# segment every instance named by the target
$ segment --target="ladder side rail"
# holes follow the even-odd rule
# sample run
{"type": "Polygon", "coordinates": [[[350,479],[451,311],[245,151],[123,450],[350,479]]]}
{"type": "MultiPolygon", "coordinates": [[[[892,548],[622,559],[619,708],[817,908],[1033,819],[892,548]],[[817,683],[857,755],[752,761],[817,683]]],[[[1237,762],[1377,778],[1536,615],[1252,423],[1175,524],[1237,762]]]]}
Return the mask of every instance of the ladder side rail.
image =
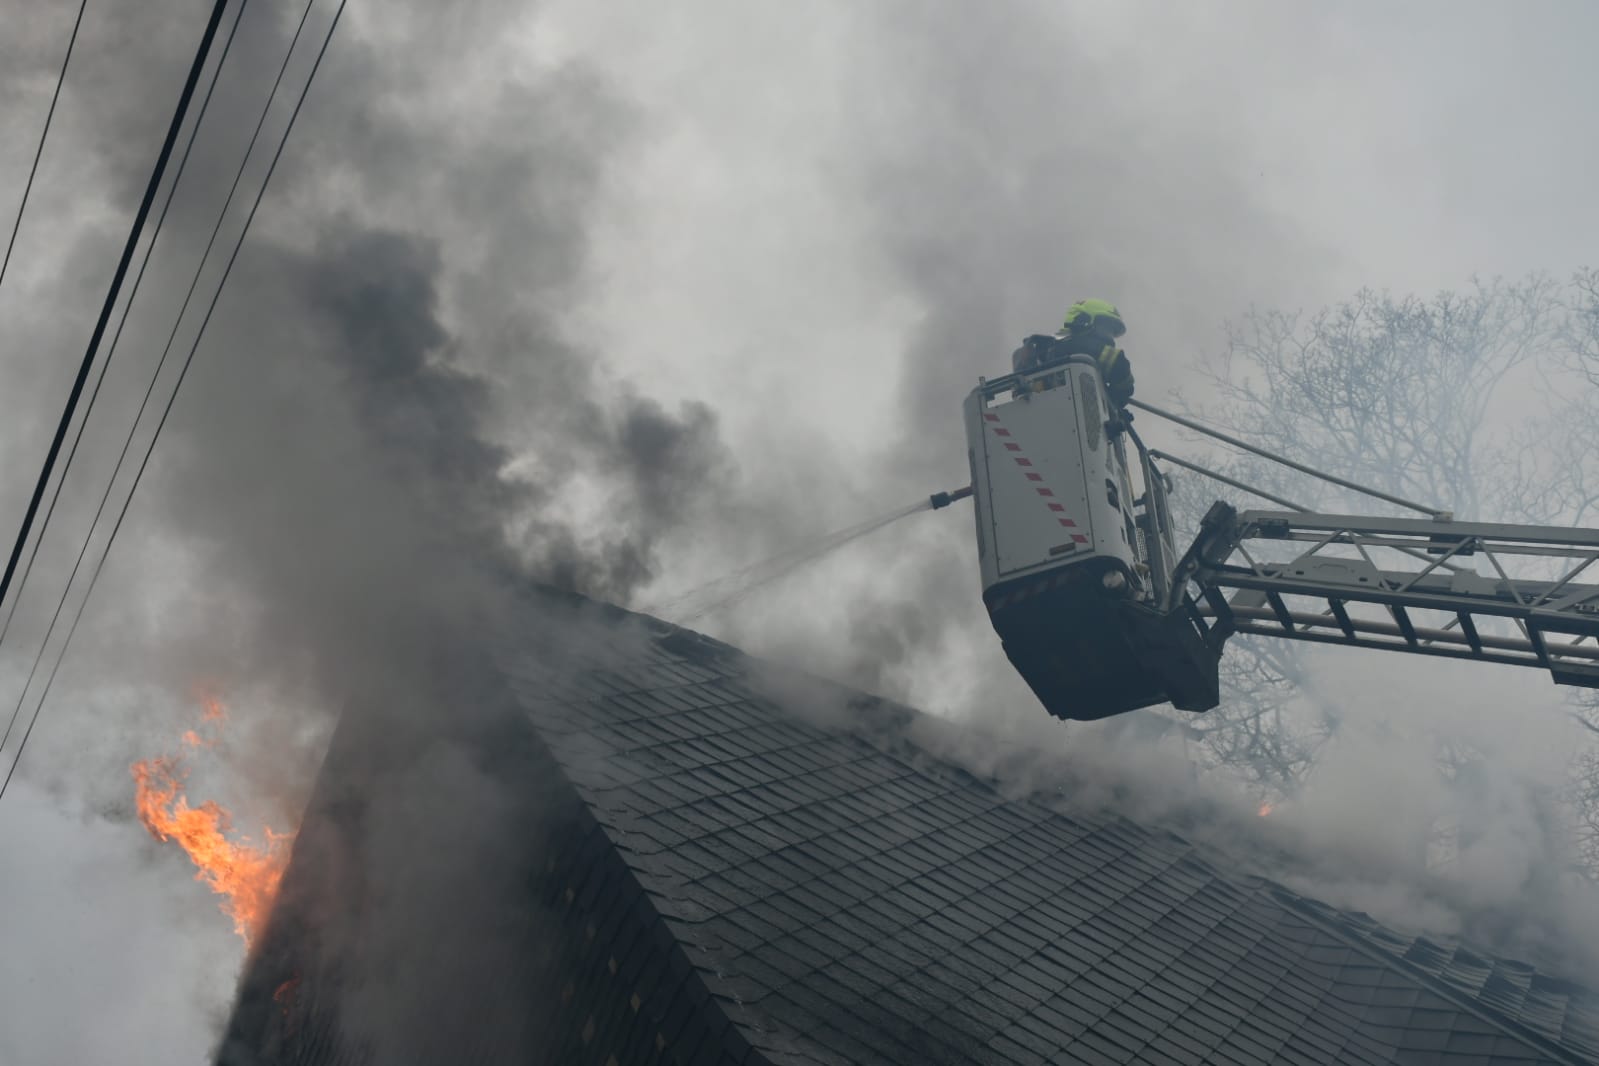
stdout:
{"type": "MultiPolygon", "coordinates": [[[[1294,629],[1283,628],[1281,615],[1273,608],[1229,603],[1229,616],[1245,623],[1273,623],[1269,626],[1239,625],[1237,630],[1280,636],[1296,636],[1302,631],[1338,631],[1330,634],[1345,643],[1360,644],[1360,637],[1400,637],[1400,642],[1387,644],[1399,650],[1421,651],[1430,646],[1451,647],[1474,658],[1480,658],[1484,652],[1520,652],[1536,660],[1537,650],[1526,638],[1477,634],[1475,638],[1462,631],[1445,628],[1412,625],[1411,631],[1419,643],[1412,645],[1403,627],[1396,623],[1346,615],[1342,620],[1334,615],[1297,611],[1288,612],[1294,629]]],[[[1580,639],[1569,643],[1545,643],[1549,655],[1599,662],[1599,645],[1580,644],[1580,639]]],[[[1198,608],[1202,615],[1214,617],[1209,605],[1198,608]]]]}
{"type": "Polygon", "coordinates": [[[1477,538],[1506,544],[1555,545],[1573,549],[1599,549],[1599,528],[1373,517],[1309,512],[1243,511],[1236,516],[1243,536],[1275,536],[1259,530],[1275,528],[1305,532],[1341,532],[1364,535],[1385,535],[1420,538],[1434,544],[1444,544],[1456,538],[1477,538]]]}
{"type": "MultiPolygon", "coordinates": [[[[1329,534],[1309,531],[1294,531],[1284,534],[1271,534],[1252,538],[1291,542],[1356,545],[1386,548],[1414,555],[1419,559],[1429,558],[1426,553],[1441,554],[1440,550],[1451,543],[1455,538],[1435,540],[1337,530],[1329,534]]],[[[1499,543],[1478,538],[1466,538],[1476,545],[1468,552],[1462,549],[1454,558],[1480,551],[1517,556],[1580,559],[1598,558],[1593,550],[1580,545],[1564,546],[1551,544],[1499,543]]],[[[1444,562],[1446,569],[1463,569],[1444,562]]]]}
{"type": "MultiPolygon", "coordinates": [[[[1240,616],[1233,631],[1238,635],[1262,636],[1293,640],[1303,642],[1427,656],[1543,669],[1547,667],[1529,646],[1523,655],[1488,649],[1478,653],[1470,648],[1451,645],[1423,644],[1413,647],[1400,638],[1380,640],[1364,633],[1354,641],[1339,633],[1301,627],[1289,633],[1274,625],[1240,616]]],[[[1598,682],[1589,687],[1599,687],[1598,682]]]]}
{"type": "MultiPolygon", "coordinates": [[[[1452,613],[1461,611],[1514,619],[1526,619],[1535,615],[1565,614],[1553,604],[1537,604],[1539,592],[1552,586],[1552,582],[1511,581],[1510,585],[1527,600],[1518,602],[1514,597],[1466,590],[1417,587],[1402,590],[1385,586],[1390,580],[1397,584],[1405,575],[1381,571],[1382,584],[1356,584],[1292,577],[1268,568],[1262,572],[1250,567],[1229,564],[1202,568],[1195,577],[1202,585],[1211,584],[1225,588],[1379,604],[1399,607],[1433,609],[1452,613]]],[[[1569,602],[1579,609],[1568,612],[1578,617],[1591,612],[1580,611],[1583,601],[1599,599],[1599,586],[1577,586],[1569,602]]],[[[1595,633],[1599,635],[1599,611],[1593,611],[1590,618],[1595,633]]]]}
{"type": "Polygon", "coordinates": [[[1321,574],[1313,575],[1289,568],[1300,563],[1351,563],[1355,561],[1333,556],[1312,557],[1307,554],[1287,563],[1261,563],[1245,555],[1247,566],[1234,563],[1209,564],[1204,570],[1217,575],[1243,575],[1265,580],[1299,584],[1316,590],[1309,594],[1320,595],[1324,587],[1346,590],[1357,600],[1367,591],[1376,590],[1388,594],[1403,595],[1412,591],[1456,597],[1479,596],[1522,609],[1551,611],[1584,610],[1599,611],[1599,585],[1571,583],[1566,575],[1554,581],[1528,578],[1501,578],[1468,575],[1469,585],[1453,575],[1417,574],[1370,567],[1366,572],[1372,580],[1354,583],[1321,574]]]}

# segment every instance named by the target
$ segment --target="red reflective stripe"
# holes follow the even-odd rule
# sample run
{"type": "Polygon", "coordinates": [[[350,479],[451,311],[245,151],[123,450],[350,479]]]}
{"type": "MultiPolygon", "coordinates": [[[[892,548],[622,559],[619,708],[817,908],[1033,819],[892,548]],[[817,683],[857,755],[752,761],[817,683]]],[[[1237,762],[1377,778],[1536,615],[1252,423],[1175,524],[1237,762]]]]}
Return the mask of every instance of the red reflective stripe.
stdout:
{"type": "Polygon", "coordinates": [[[1038,473],[1029,471],[1025,475],[1028,480],[1035,481],[1042,481],[1042,475],[1038,473]]]}
{"type": "Polygon", "coordinates": [[[999,421],[999,417],[997,414],[989,412],[984,414],[985,419],[991,421],[999,421]]]}
{"type": "Polygon", "coordinates": [[[1040,496],[1051,497],[1054,495],[1051,489],[1044,487],[1040,487],[1035,490],[1040,496]]]}
{"type": "Polygon", "coordinates": [[[1031,460],[1023,457],[1016,457],[1015,461],[1019,466],[1028,467],[1032,466],[1031,460]]]}
{"type": "Polygon", "coordinates": [[[998,436],[1007,437],[1012,435],[1010,430],[1003,427],[994,427],[994,431],[998,436]]]}
{"type": "Polygon", "coordinates": [[[1059,512],[1064,511],[1065,509],[1063,504],[1051,502],[1047,504],[1048,508],[1052,511],[1059,512]]]}
{"type": "Polygon", "coordinates": [[[1089,538],[1084,535],[1080,534],[1072,534],[1072,539],[1078,543],[1087,543],[1089,538]]]}
{"type": "Polygon", "coordinates": [[[1058,519],[1058,521],[1063,527],[1076,528],[1076,522],[1070,518],[1063,517],[1058,519]]]}
{"type": "Polygon", "coordinates": [[[1017,443],[1011,442],[1006,442],[1004,447],[1008,450],[1013,451],[1020,451],[1022,446],[1017,443]]]}

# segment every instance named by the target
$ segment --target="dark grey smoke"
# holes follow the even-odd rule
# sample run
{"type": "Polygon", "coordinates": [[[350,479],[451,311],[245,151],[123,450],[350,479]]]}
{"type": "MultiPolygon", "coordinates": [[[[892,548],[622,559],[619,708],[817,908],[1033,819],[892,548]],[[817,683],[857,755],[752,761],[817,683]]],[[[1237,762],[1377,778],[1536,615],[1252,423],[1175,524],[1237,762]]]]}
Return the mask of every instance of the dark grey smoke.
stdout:
{"type": "MultiPolygon", "coordinates": [[[[1190,128],[1150,105],[1147,92],[1092,32],[1093,18],[1058,5],[1020,1],[979,18],[964,4],[895,2],[855,8],[837,93],[856,107],[840,130],[836,165],[863,226],[863,244],[884,262],[879,287],[909,301],[915,316],[897,352],[898,385],[880,396],[876,420],[899,427],[898,440],[840,474],[839,481],[866,484],[860,515],[908,490],[934,491],[964,484],[967,466],[958,405],[979,377],[1008,371],[1008,354],[1025,333],[1056,329],[1070,303],[1088,295],[1118,302],[1130,324],[1126,345],[1148,394],[1158,395],[1195,353],[1218,339],[1224,320],[1250,301],[1292,297],[1314,283],[1320,268],[1308,254],[1292,276],[1282,270],[1286,247],[1303,249],[1307,242],[1292,224],[1255,203],[1238,133],[1224,124],[1190,128]]],[[[919,670],[990,636],[977,602],[968,517],[963,506],[861,548],[880,575],[853,596],[841,640],[806,632],[803,622],[760,621],[746,627],[764,647],[801,657],[840,677],[901,699],[971,709],[919,670]]],[[[1025,699],[997,654],[965,673],[973,686],[1025,699]]],[[[792,516],[777,529],[803,525],[809,500],[773,501],[792,516]]]]}
{"type": "MultiPolygon", "coordinates": [[[[670,408],[642,394],[612,373],[603,354],[570,335],[563,318],[589,285],[586,248],[594,191],[630,128],[626,108],[583,69],[505,70],[497,90],[468,113],[431,106],[462,73],[454,60],[492,54],[507,25],[532,14],[524,4],[492,4],[464,13],[393,8],[365,27],[357,14],[341,30],[174,410],[23,772],[70,802],[119,818],[129,815],[129,759],[161,753],[193,719],[192,685],[215,684],[232,710],[221,785],[257,810],[265,797],[280,828],[299,819],[332,721],[347,708],[389,724],[365,735],[403,737],[446,710],[471,718],[494,701],[486,650],[505,593],[534,583],[622,601],[657,573],[659,544],[732,466],[710,407],[690,401],[670,408]]],[[[125,427],[237,158],[297,11],[252,4],[204,137],[96,418],[125,427]]],[[[165,121],[167,74],[183,51],[181,12],[118,9],[102,16],[84,53],[84,89],[103,101],[114,58],[117,105],[73,112],[59,139],[100,180],[79,185],[123,208],[137,187],[149,131],[165,121]],[[117,56],[108,41],[160,39],[170,54],[117,56]]],[[[472,762],[466,742],[448,738],[404,751],[390,786],[408,796],[373,815],[370,848],[345,861],[383,863],[382,850],[422,842],[454,849],[443,871],[480,869],[493,825],[478,839],[429,828],[428,788],[444,809],[502,810],[508,781],[472,762]]],[[[366,936],[395,938],[449,890],[423,887],[366,936]]],[[[61,529],[79,532],[106,469],[70,485],[61,529]]],[[[58,304],[92,295],[104,284],[93,270],[57,275],[58,304]]],[[[186,860],[151,844],[176,886],[187,882],[186,860]]],[[[105,254],[108,231],[79,236],[85,263],[105,254]]],[[[56,557],[34,579],[53,592],[66,574],[56,557]]],[[[461,942],[461,974],[488,943],[461,942]]],[[[86,442],[103,465],[110,428],[86,442]]],[[[51,396],[51,373],[22,381],[51,396]]],[[[72,337],[40,326],[40,342],[72,337]]]]}
{"type": "MultiPolygon", "coordinates": [[[[451,75],[409,63],[440,41],[465,54],[492,37],[513,6],[460,19],[405,12],[407,56],[362,40],[358,24],[337,40],[174,412],[75,655],[104,662],[145,638],[127,629],[143,552],[174,542],[191,551],[182,580],[207,598],[207,609],[182,622],[161,621],[162,681],[227,672],[236,686],[273,678],[283,662],[301,664],[290,676],[318,678],[291,700],[331,706],[363,671],[389,665],[381,645],[387,630],[437,604],[476,602],[461,586],[466,566],[621,601],[654,576],[658,544],[730,468],[713,413],[701,403],[670,410],[611,377],[603,355],[566,336],[561,315],[587,284],[585,236],[593,188],[629,126],[625,109],[590,75],[571,67],[506,80],[496,99],[467,120],[429,110],[428,99],[451,75]],[[603,495],[604,506],[585,515],[566,506],[573,492],[603,495]],[[217,627],[216,609],[245,629],[217,627]],[[419,217],[423,201],[444,209],[419,217]]],[[[102,402],[101,418],[125,424],[175,303],[181,268],[193,263],[266,86],[265,72],[288,41],[289,12],[250,10],[156,262],[167,268],[153,277],[102,402]]],[[[102,145],[126,202],[146,122],[120,126],[111,111],[102,145]]]]}
{"type": "MultiPolygon", "coordinates": [[[[1525,163],[1504,166],[1494,186],[1485,157],[1540,158],[1536,137],[1505,154],[1498,133],[1520,137],[1560,115],[1506,91],[1494,122],[1471,120],[1467,152],[1439,164],[1453,195],[1449,234],[1495,220],[1434,254],[1413,205],[1434,202],[1431,172],[1384,163],[1368,181],[1402,184],[1378,246],[1360,249],[1359,274],[1273,212],[1255,165],[1296,165],[1297,141],[1265,144],[1239,114],[1256,112],[1261,83],[1299,87],[1283,107],[1307,103],[1301,43],[1339,18],[1237,20],[1142,10],[1108,43],[1092,11],[1020,0],[985,10],[948,3],[819,6],[815,21],[708,2],[671,21],[647,6],[569,4],[546,35],[547,4],[352,5],[31,752],[31,781],[66,781],[94,807],[126,807],[125,762],[190,723],[187,687],[199,676],[231,684],[242,736],[257,732],[258,781],[296,816],[330,716],[358,693],[421,714],[446,678],[431,671],[474,643],[508,574],[624,598],[658,572],[676,527],[751,562],[915,493],[956,487],[965,470],[957,402],[978,375],[999,368],[1019,333],[1052,327],[1070,300],[1096,294],[1121,303],[1144,395],[1220,340],[1220,324],[1248,305],[1319,306],[1335,270],[1334,294],[1408,270],[1501,268],[1481,239],[1523,223],[1525,163]],[[617,329],[664,356],[684,346],[632,307],[677,296],[696,273],[749,273],[778,298],[751,309],[724,295],[705,315],[735,324],[761,414],[759,468],[735,469],[707,406],[660,404],[627,382],[575,313],[597,292],[588,245],[613,181],[634,177],[640,143],[682,132],[735,202],[705,213],[684,273],[655,269],[648,292],[623,292],[617,329]],[[842,421],[829,404],[793,406],[759,382],[765,363],[819,359],[832,319],[895,300],[906,304],[903,350],[851,354],[869,366],[897,360],[904,373],[872,378],[874,442],[861,454],[827,447],[842,421]],[[790,262],[739,257],[747,220],[858,285],[857,304],[828,303],[790,262]],[[669,66],[682,95],[634,100],[608,74],[669,66]],[[761,152],[780,153],[794,183],[769,186],[737,169],[761,152]],[[806,196],[849,241],[808,245],[806,196]],[[820,73],[782,63],[791,42],[830,62],[820,73]],[[749,101],[723,126],[714,101],[749,101]],[[559,64],[563,44],[587,53],[593,62],[559,64]],[[1497,188],[1491,203],[1458,196],[1497,188]]],[[[36,218],[23,247],[35,287],[0,290],[6,393],[60,396],[84,335],[75,310],[103,290],[111,255],[175,93],[201,1],[123,3],[92,10],[36,218]]],[[[965,515],[952,509],[911,523],[807,588],[785,587],[736,618],[733,639],[911,701],[1028,724],[1040,712],[1000,657],[981,613],[965,515]]],[[[183,199],[171,241],[108,389],[123,405],[148,366],[297,9],[256,0],[232,63],[193,170],[214,198],[183,199]]],[[[40,104],[68,13],[12,3],[0,35],[0,117],[10,145],[40,104]]],[[[1489,95],[1504,39],[1551,32],[1523,24],[1457,43],[1462,25],[1415,15],[1425,33],[1351,34],[1353,56],[1393,53],[1421,81],[1433,73],[1410,49],[1442,40],[1472,92],[1489,95]]],[[[0,513],[8,512],[40,450],[33,400],[5,404],[0,513]]],[[[653,213],[702,173],[645,174],[653,213]]],[[[1563,217],[1516,235],[1522,254],[1552,231],[1585,232],[1563,217]]],[[[436,774],[469,787],[480,775],[443,750],[436,774]]],[[[1515,75],[1519,88],[1581,63],[1554,61],[1515,75]]],[[[1336,100],[1360,95],[1359,78],[1328,75],[1336,100]]],[[[1573,184],[1591,169],[1567,163],[1538,173],[1573,184]]],[[[1314,109],[1275,128],[1323,131],[1314,109]]],[[[1405,86],[1378,81],[1382,114],[1405,86]]],[[[1367,129],[1326,131],[1367,149],[1367,129]]],[[[1547,220],[1571,198],[1535,198],[1547,220]]],[[[1340,830],[1381,819],[1339,811],[1340,830]]],[[[1345,784],[1401,773],[1345,773],[1345,784]]]]}
{"type": "MultiPolygon", "coordinates": [[[[907,297],[914,308],[896,387],[877,396],[884,414],[905,428],[899,443],[861,464],[881,495],[912,482],[937,489],[967,469],[957,404],[980,374],[997,375],[1021,333],[1054,328],[1070,301],[1093,294],[1121,305],[1141,395],[1159,403],[1198,356],[1223,347],[1223,326],[1253,305],[1293,308],[1344,270],[1295,224],[1259,200],[1254,160],[1276,150],[1254,144],[1222,113],[1181,114],[1183,83],[1205,64],[1185,65],[1161,91],[1148,86],[1168,73],[1152,62],[1118,63],[1146,50],[1094,36],[1092,17],[1050,5],[1019,2],[983,19],[954,4],[879,4],[860,11],[857,40],[872,42],[846,68],[841,96],[860,105],[847,125],[845,167],[865,205],[863,226],[887,264],[880,284],[907,297]]],[[[1569,867],[1570,845],[1530,806],[1504,799],[1461,814],[1461,857],[1440,873],[1426,851],[1430,824],[1471,788],[1435,784],[1423,730],[1456,737],[1475,731],[1491,754],[1496,796],[1522,795],[1506,785],[1532,763],[1548,782],[1571,734],[1556,715],[1523,713],[1511,678],[1467,676],[1396,656],[1395,661],[1328,665],[1342,702],[1358,702],[1337,757],[1324,760],[1302,805],[1279,818],[1299,840],[1291,860],[1263,864],[1329,899],[1378,912],[1394,922],[1445,930],[1584,970],[1593,966],[1592,890],[1569,867]]],[[[963,712],[980,727],[1023,735],[1015,750],[1103,756],[1122,786],[1117,809],[1147,811],[1167,800],[1180,807],[1194,791],[1180,753],[1145,772],[1143,753],[1084,729],[1034,728],[1022,718],[1041,713],[999,658],[961,655],[991,637],[978,607],[967,517],[951,514],[861,548],[860,581],[833,579],[828,589],[848,603],[843,627],[820,638],[802,621],[765,617],[746,607],[730,636],[757,633],[759,644],[890,696],[963,712]]],[[[986,740],[964,733],[948,747],[969,761],[983,761],[986,740]]],[[[1384,246],[1364,248],[1362,268],[1385,278],[1384,246]]],[[[775,594],[769,616],[793,614],[795,599],[775,594]]],[[[1225,832],[1247,834],[1258,820],[1248,811],[1225,832]]],[[[1459,284],[1481,261],[1463,261],[1451,280],[1459,284]]]]}

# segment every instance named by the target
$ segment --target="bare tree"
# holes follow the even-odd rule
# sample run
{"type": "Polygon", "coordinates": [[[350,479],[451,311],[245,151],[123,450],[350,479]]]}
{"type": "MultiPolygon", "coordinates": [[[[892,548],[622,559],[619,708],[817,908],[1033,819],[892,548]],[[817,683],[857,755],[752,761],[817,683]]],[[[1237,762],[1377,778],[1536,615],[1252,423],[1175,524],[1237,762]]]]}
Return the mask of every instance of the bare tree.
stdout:
{"type": "Polygon", "coordinates": [[[1596,723],[1595,702],[1590,699],[1576,711],[1577,722],[1592,734],[1591,743],[1575,759],[1567,796],[1574,813],[1574,831],[1581,865],[1592,876],[1599,876],[1599,722],[1596,723]]]}
{"type": "Polygon", "coordinates": [[[1568,313],[1563,330],[1566,349],[1576,370],[1585,376],[1590,384],[1599,389],[1599,268],[1589,268],[1577,272],[1572,279],[1567,307],[1568,313]]]}
{"type": "MultiPolygon", "coordinates": [[[[1576,523],[1591,523],[1599,513],[1599,472],[1589,458],[1599,447],[1599,268],[1579,271],[1573,278],[1568,295],[1568,313],[1562,327],[1562,345],[1571,371],[1588,384],[1589,389],[1573,390],[1559,410],[1567,431],[1561,436],[1584,461],[1570,461],[1560,465],[1557,494],[1576,523]]],[[[1599,870],[1599,690],[1585,690],[1571,699],[1573,717],[1592,737],[1592,746],[1577,757],[1570,799],[1575,810],[1579,847],[1589,870],[1599,870]]]]}
{"type": "MultiPolygon", "coordinates": [[[[1548,383],[1551,356],[1574,320],[1569,293],[1587,292],[1594,327],[1599,330],[1599,275],[1587,275],[1587,289],[1575,281],[1569,291],[1539,276],[1517,283],[1485,282],[1425,299],[1362,290],[1349,300],[1314,315],[1256,310],[1228,329],[1222,354],[1197,366],[1215,398],[1204,407],[1178,402],[1201,421],[1249,441],[1390,493],[1452,510],[1462,518],[1570,522],[1572,505],[1595,472],[1588,463],[1562,466],[1534,445],[1548,442],[1549,418],[1526,399],[1548,383]]],[[[1313,678],[1319,650],[1282,641],[1234,639],[1223,664],[1224,704],[1194,723],[1208,758],[1242,772],[1267,794],[1293,791],[1314,766],[1318,749],[1339,730],[1341,709],[1317,697],[1313,678]]],[[[1217,459],[1222,472],[1313,508],[1364,513],[1391,509],[1251,456],[1217,459]]],[[[1191,522],[1215,495],[1191,484],[1178,497],[1191,522]]],[[[1440,747],[1440,770],[1461,760],[1440,747]]],[[[1575,432],[1577,422],[1563,419],[1562,432],[1575,432]]],[[[1599,354],[1599,332],[1590,351],[1599,354]]]]}
{"type": "MultiPolygon", "coordinates": [[[[1306,697],[1309,675],[1303,647],[1294,643],[1239,635],[1231,640],[1219,667],[1222,702],[1216,709],[1196,717],[1178,713],[1189,737],[1196,741],[1203,763],[1225,766],[1246,779],[1265,799],[1272,800],[1293,792],[1314,763],[1316,754],[1335,729],[1335,714],[1306,697]]],[[[1188,539],[1197,531],[1199,519],[1217,495],[1210,483],[1193,478],[1178,480],[1173,498],[1174,517],[1188,539]]],[[[1276,470],[1261,470],[1244,461],[1222,462],[1230,475],[1265,488],[1278,476],[1276,470]]]]}
{"type": "MultiPolygon", "coordinates": [[[[1209,421],[1266,447],[1310,457],[1333,473],[1406,497],[1441,504],[1468,518],[1481,518],[1518,479],[1512,442],[1518,423],[1488,418],[1495,407],[1514,407],[1507,394],[1518,384],[1537,381],[1538,358],[1552,352],[1563,318],[1558,286],[1538,277],[1519,283],[1478,283],[1466,293],[1444,292],[1428,300],[1362,291],[1350,300],[1310,317],[1273,311],[1253,312],[1228,330],[1224,355],[1200,368],[1220,400],[1204,413],[1209,421]]],[[[1318,486],[1305,485],[1301,492],[1320,493],[1318,486]]]]}

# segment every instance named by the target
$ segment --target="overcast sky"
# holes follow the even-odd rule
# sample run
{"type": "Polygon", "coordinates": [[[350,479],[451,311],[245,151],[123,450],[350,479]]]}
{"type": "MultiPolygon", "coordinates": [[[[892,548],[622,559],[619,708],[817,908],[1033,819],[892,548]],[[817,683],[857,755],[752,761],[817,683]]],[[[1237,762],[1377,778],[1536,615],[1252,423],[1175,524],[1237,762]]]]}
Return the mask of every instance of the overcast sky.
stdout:
{"type": "MultiPolygon", "coordinates": [[[[404,596],[391,586],[435,539],[500,537],[533,567],[636,605],[657,602],[795,542],[966,482],[958,404],[979,374],[1001,372],[1019,336],[1054,327],[1069,302],[1093,294],[1120,303],[1142,395],[1165,395],[1250,307],[1319,308],[1365,285],[1428,293],[1482,276],[1563,273],[1589,262],[1599,222],[1595,5],[1585,3],[1223,4],[689,0],[667,6],[635,0],[365,5],[352,3],[13,788],[0,806],[0,1064],[204,1062],[241,956],[238,940],[179,855],[151,844],[130,814],[128,762],[171,750],[197,716],[193,685],[218,684],[241,724],[195,785],[229,799],[245,828],[291,825],[338,702],[340,667],[372,669],[374,643],[342,642],[404,596]]],[[[91,2],[10,274],[0,289],[0,529],[18,521],[209,6],[193,0],[91,2]]],[[[953,511],[912,518],[709,624],[731,642],[952,715],[1037,716],[982,616],[967,516],[953,511]]],[[[46,552],[0,657],[0,713],[8,714],[114,454],[299,10],[253,0],[225,72],[46,552]]],[[[19,198],[75,5],[0,0],[0,219],[19,198]]],[[[1398,657],[1337,680],[1349,702],[1427,699],[1398,657]]],[[[1547,679],[1493,674],[1482,707],[1549,699],[1547,679]]],[[[1488,728],[1534,770],[1543,757],[1490,714],[1488,728]]]]}

